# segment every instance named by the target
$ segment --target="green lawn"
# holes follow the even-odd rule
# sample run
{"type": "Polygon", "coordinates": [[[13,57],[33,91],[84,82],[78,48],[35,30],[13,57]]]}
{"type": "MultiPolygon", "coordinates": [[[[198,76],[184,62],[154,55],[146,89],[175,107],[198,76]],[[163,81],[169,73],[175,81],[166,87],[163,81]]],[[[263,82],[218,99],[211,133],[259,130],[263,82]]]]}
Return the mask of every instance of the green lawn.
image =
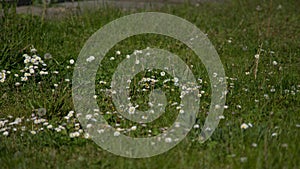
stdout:
{"type": "Polygon", "coordinates": [[[131,168],[176,168],[180,169],[195,168],[299,168],[300,164],[300,66],[300,0],[286,1],[282,0],[264,1],[239,1],[236,0],[224,3],[205,3],[198,5],[187,4],[150,10],[172,14],[183,18],[194,24],[207,35],[216,49],[224,66],[228,85],[228,91],[224,116],[210,139],[203,143],[199,142],[199,135],[210,105],[210,84],[207,73],[202,63],[189,48],[182,43],[169,37],[150,34],[134,36],[120,42],[109,51],[102,64],[107,66],[98,70],[95,84],[99,111],[111,125],[124,129],[132,129],[127,135],[134,137],[143,137],[154,136],[162,132],[171,125],[178,112],[172,104],[180,101],[178,89],[172,81],[165,85],[162,81],[172,77],[167,74],[162,77],[160,70],[139,73],[130,84],[133,104],[140,105],[138,109],[147,110],[147,96],[152,88],[149,82],[138,83],[144,76],[159,80],[154,86],[165,90],[169,103],[163,116],[146,126],[126,120],[115,113],[115,109],[111,99],[104,94],[103,89],[109,88],[112,75],[120,62],[135,51],[148,47],[165,49],[180,56],[190,67],[196,77],[203,79],[198,84],[202,93],[199,111],[196,122],[200,127],[195,126],[184,140],[168,152],[150,158],[134,159],[116,156],[102,149],[85,135],[76,117],[72,100],[72,72],[78,55],[85,42],[93,33],[106,24],[122,16],[146,10],[122,10],[107,7],[96,11],[86,11],[80,14],[75,12],[64,18],[51,20],[29,15],[17,15],[11,12],[0,19],[0,82],[0,168],[131,168]],[[26,59],[25,54],[39,63],[34,64],[26,59]],[[34,47],[38,51],[30,51],[34,47]],[[131,128],[136,125],[136,131],[131,128]],[[141,92],[145,88],[150,90],[141,92]],[[254,58],[259,54],[259,59],[254,58]],[[31,68],[35,71],[30,73],[31,68]]]}

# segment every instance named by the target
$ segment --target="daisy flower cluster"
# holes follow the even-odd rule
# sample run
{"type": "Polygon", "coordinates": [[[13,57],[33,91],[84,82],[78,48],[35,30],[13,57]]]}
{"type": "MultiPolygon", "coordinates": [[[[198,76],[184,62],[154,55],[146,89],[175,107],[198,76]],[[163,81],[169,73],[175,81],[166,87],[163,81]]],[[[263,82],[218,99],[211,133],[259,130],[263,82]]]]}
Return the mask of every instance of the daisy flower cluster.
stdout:
{"type": "MultiPolygon", "coordinates": [[[[35,112],[28,117],[23,116],[21,117],[16,117],[9,115],[6,117],[0,116],[0,135],[4,136],[8,136],[14,133],[20,133],[22,135],[27,132],[32,134],[36,134],[45,131],[53,131],[65,134],[69,133],[78,132],[74,134],[70,134],[70,137],[75,137],[84,136],[83,131],[75,115],[74,111],[70,111],[66,116],[56,122],[50,121],[44,117],[50,117],[51,115],[47,115],[45,107],[32,110],[35,112]]],[[[0,73],[0,82],[4,83],[7,79],[9,74],[13,74],[13,78],[15,82],[15,86],[19,86],[24,83],[32,79],[34,84],[37,77],[41,77],[47,75],[53,74],[56,75],[60,73],[56,70],[49,72],[47,68],[47,65],[44,60],[52,59],[52,55],[50,53],[46,53],[43,58],[37,54],[37,50],[32,46],[30,49],[30,54],[23,54],[23,60],[24,68],[20,70],[11,70],[13,71],[2,70],[0,73]]],[[[68,63],[67,69],[71,68],[71,67],[75,62],[72,58],[68,63]]],[[[56,88],[59,86],[60,82],[56,83],[54,82],[53,86],[56,88]]],[[[69,83],[70,79],[65,78],[64,81],[69,83]]],[[[53,91],[56,89],[52,89],[52,93],[53,91]]],[[[51,82],[46,81],[50,84],[51,82]]],[[[37,82],[40,83],[41,81],[37,82]]]]}
{"type": "Polygon", "coordinates": [[[10,115],[9,115],[5,118],[1,118],[0,121],[0,133],[3,133],[0,135],[6,136],[10,135],[12,133],[21,133],[21,136],[25,135],[24,134],[25,131],[34,135],[38,133],[39,132],[44,131],[45,128],[48,128],[49,122],[48,124],[48,120],[37,116],[34,114],[32,114],[31,117],[26,117],[28,118],[22,117],[14,117],[10,115]]]}
{"type": "MultiPolygon", "coordinates": [[[[41,57],[36,54],[37,52],[37,50],[36,49],[32,47],[30,51],[31,51],[32,55],[25,54],[23,55],[24,59],[24,61],[25,67],[19,71],[24,75],[20,76],[22,82],[23,81],[27,81],[29,77],[33,76],[44,75],[48,75],[48,72],[46,68],[47,64],[45,63],[44,62],[41,57]]],[[[17,77],[20,75],[16,74],[14,75],[17,77]]]]}
{"type": "MultiPolygon", "coordinates": [[[[168,99],[165,112],[178,112],[168,116],[174,116],[178,113],[182,114],[186,113],[183,109],[184,105],[180,104],[180,99],[181,99],[192,92],[199,90],[198,98],[202,97],[205,93],[203,89],[203,83],[208,84],[200,78],[194,83],[181,84],[180,78],[171,75],[167,72],[170,72],[168,67],[166,67],[162,70],[146,68],[144,71],[138,74],[132,79],[127,79],[126,89],[133,89],[130,91],[130,95],[127,99],[131,102],[127,105],[120,105],[120,108],[130,115],[141,116],[140,119],[146,120],[150,117],[146,115],[141,115],[136,111],[145,109],[149,110],[149,113],[155,113],[152,108],[156,106],[163,108],[163,104],[154,100],[152,101],[145,99],[153,89],[159,88],[165,92],[168,99]]],[[[135,123],[130,122],[116,111],[111,111],[110,107],[109,105],[114,106],[110,101],[105,105],[109,108],[102,113],[101,114],[109,121],[111,126],[116,127],[117,131],[116,136],[122,133],[123,134],[136,135],[136,134],[150,137],[158,135],[160,133],[164,133],[170,127],[171,121],[166,120],[167,117],[160,117],[158,121],[150,124],[141,122],[135,123]],[[164,120],[166,122],[159,123],[164,120]]],[[[93,97],[101,104],[99,100],[112,100],[110,99],[103,99],[104,97],[108,97],[112,94],[116,94],[117,92],[111,90],[106,76],[102,76],[97,85],[100,89],[99,96],[93,97]]],[[[144,50],[135,50],[132,54],[122,54],[120,51],[116,51],[116,57],[121,57],[124,55],[124,59],[130,59],[133,55],[141,54],[144,50]]],[[[114,57],[109,62],[116,62],[119,60],[114,57]]],[[[200,128],[199,124],[195,124],[194,130],[200,128]]],[[[183,127],[183,124],[176,124],[175,127],[183,127]]],[[[141,64],[138,62],[133,62],[136,64],[141,64]]],[[[100,130],[100,133],[105,131],[100,130]]],[[[166,140],[172,142],[168,139],[166,140]]]]}
{"type": "MultiPolygon", "coordinates": [[[[25,53],[24,55],[23,53],[23,60],[24,68],[20,70],[11,72],[12,71],[2,70],[0,73],[0,82],[3,83],[7,80],[8,76],[8,75],[13,74],[14,78],[16,78],[15,86],[19,86],[23,83],[27,81],[31,78],[37,77],[40,76],[48,75],[47,66],[47,65],[42,58],[38,55],[37,54],[37,50],[32,46],[30,50],[30,54],[25,53]]],[[[49,55],[45,55],[45,59],[47,59],[51,57],[50,53],[49,55]]]]}
{"type": "Polygon", "coordinates": [[[22,136],[26,133],[33,135],[44,132],[48,131],[49,132],[54,132],[69,136],[71,138],[80,137],[88,139],[89,135],[83,131],[83,130],[77,118],[80,115],[75,115],[75,111],[69,111],[69,113],[64,117],[62,121],[58,122],[49,121],[48,119],[43,117],[44,114],[46,110],[43,108],[36,110],[36,112],[32,113],[30,117],[14,117],[10,115],[4,118],[0,118],[0,137],[3,136],[7,137],[8,136],[12,134],[18,134],[22,136]]]}
{"type": "Polygon", "coordinates": [[[6,74],[10,74],[11,72],[10,71],[2,70],[0,73],[0,82],[3,83],[5,82],[6,78],[6,74]]]}
{"type": "MultiPolygon", "coordinates": [[[[134,84],[134,90],[128,98],[132,102],[128,105],[122,105],[128,107],[127,112],[131,115],[136,115],[137,110],[145,106],[140,102],[135,102],[145,98],[145,96],[153,89],[159,87],[173,95],[168,101],[170,112],[187,113],[182,109],[184,105],[180,104],[180,99],[192,92],[198,90],[199,92],[198,97],[208,96],[210,94],[202,90],[209,84],[201,78],[197,79],[197,84],[189,84],[181,85],[179,77],[173,77],[167,73],[168,67],[163,70],[146,70],[144,75],[127,80],[128,86],[126,86],[127,89],[132,87],[131,84],[134,84]]],[[[68,112],[66,116],[63,116],[61,121],[57,122],[52,122],[45,118],[46,109],[39,109],[29,117],[17,117],[9,116],[0,119],[0,135],[4,136],[8,136],[19,131],[35,134],[45,131],[51,131],[64,134],[71,138],[75,138],[79,137],[90,138],[88,134],[84,132],[82,127],[77,118],[82,114],[77,114],[72,110],[68,112]]],[[[104,115],[109,122],[111,126],[116,128],[115,136],[119,136],[121,134],[132,134],[129,132],[138,132],[149,137],[154,136],[167,131],[170,126],[163,123],[163,125],[155,125],[143,123],[130,123],[113,108],[113,104],[109,102],[105,101],[105,103],[108,109],[95,109],[94,113],[86,115],[86,119],[90,122],[85,126],[87,129],[93,127],[94,123],[100,115],[104,115]]],[[[31,78],[33,78],[50,74],[59,74],[59,71],[53,71],[48,73],[47,65],[41,57],[37,54],[37,50],[32,47],[30,51],[31,55],[27,54],[23,55],[25,67],[19,71],[19,73],[12,73],[6,70],[2,70],[0,73],[0,82],[4,83],[9,74],[13,74],[19,80],[15,85],[17,86],[31,78]]],[[[228,93],[234,93],[232,92],[239,89],[235,87],[240,83],[240,79],[235,77],[225,77],[228,82],[228,93]]],[[[101,89],[100,91],[116,95],[117,91],[112,91],[108,86],[110,80],[102,79],[98,83],[101,89]]],[[[285,93],[293,95],[299,92],[300,84],[289,89],[284,90],[285,93]]],[[[270,93],[265,93],[264,98],[269,100],[271,93],[277,92],[279,90],[274,86],[270,86],[270,93]]],[[[247,122],[240,125],[241,130],[246,130],[255,126],[251,123],[247,122]]],[[[235,105],[230,105],[231,109],[236,108],[236,112],[242,111],[243,107],[242,103],[235,105]]],[[[147,102],[148,108],[158,105],[159,106],[163,105],[160,103],[147,102]]],[[[104,95],[99,94],[94,96],[94,99],[101,100],[103,101],[104,95]]],[[[89,63],[95,60],[95,56],[90,56],[85,60],[89,63]]],[[[277,61],[273,61],[271,66],[275,67],[282,66],[277,61]]],[[[68,63],[67,69],[76,62],[72,58],[68,63]]],[[[197,123],[192,127],[196,130],[200,130],[201,125],[197,123]]],[[[116,51],[115,57],[121,57],[122,53],[120,51],[116,51]]],[[[51,59],[51,54],[45,54],[44,59],[51,59]]],[[[245,86],[242,91],[246,93],[250,90],[245,86]]],[[[111,58],[109,62],[114,62],[119,59],[111,58]]],[[[176,122],[175,126],[179,127],[183,125],[176,122]]],[[[55,82],[54,87],[57,88],[60,84],[55,82]]],[[[172,139],[166,138],[166,142],[172,142],[172,139]]],[[[137,50],[132,54],[142,52],[141,50],[137,50]]],[[[221,119],[226,119],[223,115],[218,118],[221,119]]],[[[126,55],[126,59],[130,59],[130,55],[126,55]]],[[[70,82],[70,79],[63,79],[67,82],[70,82]]],[[[225,105],[224,108],[228,109],[229,105],[225,105]]],[[[255,59],[259,60],[259,56],[255,56],[255,59]]],[[[259,99],[254,101],[259,104],[259,99]]],[[[145,115],[142,119],[148,119],[145,115]]],[[[250,74],[246,72],[246,76],[250,74]]],[[[100,130],[100,133],[105,131],[100,130]]]]}

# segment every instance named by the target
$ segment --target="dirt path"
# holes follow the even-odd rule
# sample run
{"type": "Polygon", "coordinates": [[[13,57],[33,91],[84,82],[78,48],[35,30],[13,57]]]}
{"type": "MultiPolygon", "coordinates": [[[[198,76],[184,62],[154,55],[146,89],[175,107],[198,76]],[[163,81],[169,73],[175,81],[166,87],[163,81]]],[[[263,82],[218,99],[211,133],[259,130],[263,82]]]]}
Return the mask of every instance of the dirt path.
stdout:
{"type": "MultiPolygon", "coordinates": [[[[160,8],[166,5],[172,5],[181,4],[187,2],[187,0],[92,0],[90,1],[72,2],[68,2],[56,4],[51,7],[47,7],[46,10],[43,10],[43,7],[31,6],[25,6],[17,7],[17,13],[20,14],[24,13],[42,16],[44,11],[44,13],[46,18],[59,18],[65,16],[66,14],[79,9],[82,11],[95,9],[107,6],[117,7],[123,9],[134,9],[143,8],[147,9],[160,8]]],[[[190,4],[195,4],[203,2],[216,1],[222,2],[225,0],[189,0],[190,4]]]]}
{"type": "MultiPolygon", "coordinates": [[[[134,1],[130,1],[108,0],[97,0],[95,1],[90,1],[72,2],[68,2],[56,4],[51,7],[47,7],[45,13],[45,17],[50,18],[63,16],[68,13],[79,9],[82,11],[87,10],[91,10],[104,7],[106,6],[117,7],[123,9],[145,8],[147,9],[152,8],[156,8],[161,7],[166,4],[164,2],[160,2],[134,1]]],[[[35,15],[39,15],[42,16],[44,11],[43,7],[31,6],[23,6],[17,8],[17,13],[21,14],[22,13],[27,13],[35,15]]]]}

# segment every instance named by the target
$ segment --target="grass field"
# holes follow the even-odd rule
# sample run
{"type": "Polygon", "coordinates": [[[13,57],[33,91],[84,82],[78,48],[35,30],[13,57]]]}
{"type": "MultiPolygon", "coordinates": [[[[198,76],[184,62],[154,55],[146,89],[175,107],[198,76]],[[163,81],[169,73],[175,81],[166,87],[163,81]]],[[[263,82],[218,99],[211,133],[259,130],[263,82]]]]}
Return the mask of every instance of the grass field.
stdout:
{"type": "Polygon", "coordinates": [[[129,131],[125,134],[135,137],[143,137],[154,136],[165,131],[174,120],[174,114],[178,115],[175,104],[180,101],[178,89],[172,82],[165,84],[161,81],[173,78],[167,74],[162,76],[162,69],[149,72],[142,72],[135,77],[130,85],[132,92],[131,101],[142,110],[147,109],[147,94],[155,87],[148,81],[139,83],[145,76],[158,81],[154,86],[162,88],[167,94],[169,105],[167,106],[165,116],[147,125],[130,122],[117,114],[111,99],[104,94],[103,89],[109,88],[112,74],[120,62],[135,51],[148,47],[165,49],[180,56],[189,66],[197,78],[201,78],[198,85],[202,94],[199,112],[195,126],[184,140],[168,152],[150,158],[134,159],[120,157],[103,150],[84,133],[76,117],[72,100],[72,72],[80,51],[88,38],[101,27],[119,17],[146,10],[123,10],[106,7],[95,11],[74,12],[62,19],[46,19],[30,15],[5,14],[0,20],[0,98],[0,168],[117,168],[176,168],[180,169],[197,168],[270,168],[298,169],[300,165],[300,75],[300,9],[300,1],[295,0],[287,1],[280,0],[262,1],[233,1],[224,3],[205,3],[197,5],[186,4],[158,9],[148,10],[169,13],[183,18],[194,24],[206,34],[216,49],[224,66],[228,87],[225,110],[218,127],[208,141],[200,144],[199,135],[210,105],[210,84],[206,70],[201,62],[189,48],[180,42],[171,38],[150,34],[131,37],[115,45],[108,53],[102,63],[108,67],[98,70],[96,85],[97,99],[99,107],[98,115],[102,114],[112,126],[129,131]]]}

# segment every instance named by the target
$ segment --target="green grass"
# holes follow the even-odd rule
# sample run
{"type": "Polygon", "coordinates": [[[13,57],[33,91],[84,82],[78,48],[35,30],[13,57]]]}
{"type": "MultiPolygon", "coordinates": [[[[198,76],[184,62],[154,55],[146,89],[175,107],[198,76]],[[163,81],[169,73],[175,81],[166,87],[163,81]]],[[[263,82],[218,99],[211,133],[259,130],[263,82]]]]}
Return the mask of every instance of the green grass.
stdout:
{"type": "MultiPolygon", "coordinates": [[[[86,40],[97,30],[114,19],[136,12],[128,10],[124,11],[107,7],[96,11],[87,11],[81,14],[73,14],[63,19],[44,20],[30,15],[19,15],[11,14],[1,18],[0,25],[0,70],[12,71],[7,75],[5,83],[0,83],[0,121],[7,119],[11,122],[17,117],[23,117],[22,123],[11,127],[7,137],[0,131],[0,160],[1,168],[138,168],[293,168],[299,168],[300,115],[300,67],[300,22],[299,1],[284,1],[274,0],[269,2],[251,1],[235,1],[223,3],[204,3],[197,6],[187,4],[175,7],[168,7],[150,11],[157,11],[169,13],[184,18],[199,27],[208,37],[217,50],[224,67],[228,83],[227,108],[224,112],[225,119],[221,120],[219,125],[210,139],[202,144],[197,140],[202,129],[193,129],[181,143],[166,153],[149,158],[141,159],[132,159],[116,156],[102,149],[91,140],[83,137],[75,138],[70,138],[69,133],[79,130],[73,124],[78,122],[74,117],[68,121],[64,118],[74,107],[72,101],[71,83],[64,80],[71,79],[74,66],[69,63],[69,59],[76,59],[86,40]],[[30,54],[30,45],[35,47],[42,58],[48,52],[53,58],[45,61],[49,75],[32,77],[16,88],[15,83],[21,80],[13,75],[24,68],[24,53],[30,54]],[[59,133],[40,124],[34,124],[32,120],[25,121],[39,108],[46,108],[47,114],[42,117],[55,127],[61,125],[66,128],[59,133]],[[256,53],[261,53],[258,66],[257,79],[254,78],[255,58],[256,53]],[[239,127],[244,123],[250,123],[254,126],[244,130],[239,127]],[[21,126],[26,126],[25,131],[21,131],[21,126]],[[30,134],[33,129],[38,134],[30,134]],[[59,74],[51,73],[58,70],[59,74]],[[279,63],[274,66],[273,61],[279,63]],[[53,86],[58,83],[58,87],[53,86]],[[17,131],[13,131],[14,126],[17,131]],[[44,130],[40,131],[41,126],[44,130]]],[[[200,109],[196,123],[203,125],[210,103],[210,84],[205,68],[190,49],[180,42],[171,38],[148,34],[131,37],[119,43],[110,50],[103,62],[108,68],[98,70],[96,85],[99,80],[106,81],[107,85],[97,85],[96,91],[98,95],[97,100],[102,113],[112,126],[120,122],[122,127],[126,128],[137,125],[138,129],[127,134],[134,136],[145,137],[149,134],[148,130],[152,128],[152,136],[161,132],[160,128],[168,126],[173,122],[177,110],[169,104],[164,116],[145,127],[122,119],[115,114],[106,114],[107,111],[114,112],[112,100],[100,91],[109,85],[112,74],[121,61],[135,50],[150,47],[162,48],[178,55],[189,65],[194,73],[203,79],[200,90],[206,91],[201,98],[200,109]],[[115,54],[117,50],[121,51],[120,57],[115,54]],[[116,59],[111,61],[111,56],[116,59]]],[[[132,102],[140,105],[142,109],[147,109],[147,93],[137,92],[144,87],[136,82],[142,78],[154,75],[159,79],[160,70],[150,73],[142,72],[132,80],[132,102]]],[[[165,89],[162,83],[157,83],[154,87],[161,87],[166,91],[169,101],[178,101],[178,90],[171,82],[165,89]],[[171,87],[176,92],[171,92],[171,87]]]]}

